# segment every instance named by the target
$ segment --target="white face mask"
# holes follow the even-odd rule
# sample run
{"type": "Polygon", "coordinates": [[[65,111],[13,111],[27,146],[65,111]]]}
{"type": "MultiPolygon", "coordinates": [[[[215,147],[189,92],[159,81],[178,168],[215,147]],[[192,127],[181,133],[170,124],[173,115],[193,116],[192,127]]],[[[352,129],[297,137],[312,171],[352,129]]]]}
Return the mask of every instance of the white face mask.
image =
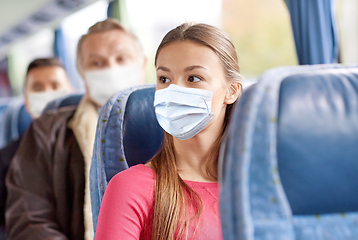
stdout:
{"type": "Polygon", "coordinates": [[[104,70],[94,70],[85,72],[85,77],[89,91],[89,95],[98,105],[103,106],[109,99],[113,95],[117,92],[124,89],[137,85],[141,84],[142,69],[139,64],[132,64],[119,67],[103,69],[104,70]]]}
{"type": "Polygon", "coordinates": [[[182,87],[171,83],[167,88],[155,91],[155,95],[154,106],[157,119],[161,127],[167,132],[173,136],[183,140],[191,138],[203,130],[214,117],[215,114],[211,111],[213,92],[208,90],[182,87]]]}
{"type": "Polygon", "coordinates": [[[27,93],[29,104],[30,104],[29,109],[30,113],[34,118],[38,118],[42,113],[42,112],[48,103],[54,100],[67,94],[68,94],[68,91],[64,90],[58,90],[54,91],[50,91],[35,93],[27,93]]]}

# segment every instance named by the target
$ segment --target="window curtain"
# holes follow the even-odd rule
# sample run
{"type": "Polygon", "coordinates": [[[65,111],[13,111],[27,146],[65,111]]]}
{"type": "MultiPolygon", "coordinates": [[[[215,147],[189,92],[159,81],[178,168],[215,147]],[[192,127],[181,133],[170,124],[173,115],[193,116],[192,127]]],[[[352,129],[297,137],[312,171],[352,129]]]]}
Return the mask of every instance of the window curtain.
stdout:
{"type": "Polygon", "coordinates": [[[107,15],[110,18],[115,18],[115,9],[118,7],[115,5],[118,5],[118,1],[113,1],[108,4],[107,15]]]}
{"type": "Polygon", "coordinates": [[[300,65],[313,64],[322,64],[337,63],[339,55],[339,47],[338,32],[336,14],[336,0],[285,0],[290,13],[292,26],[298,58],[300,65]]]}
{"type": "Polygon", "coordinates": [[[126,1],[124,0],[117,0],[110,2],[108,6],[107,15],[108,17],[118,19],[121,23],[124,26],[128,28],[129,26],[128,15],[126,5],[126,1]]]}

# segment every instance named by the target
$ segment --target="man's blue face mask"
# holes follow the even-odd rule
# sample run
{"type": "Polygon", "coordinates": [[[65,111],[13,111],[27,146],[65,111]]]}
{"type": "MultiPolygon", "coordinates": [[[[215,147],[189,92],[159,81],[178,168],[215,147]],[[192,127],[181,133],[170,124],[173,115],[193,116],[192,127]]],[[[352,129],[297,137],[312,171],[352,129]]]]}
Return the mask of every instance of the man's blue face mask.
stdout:
{"type": "Polygon", "coordinates": [[[178,139],[185,140],[191,138],[203,130],[214,117],[216,115],[211,112],[211,108],[213,93],[212,91],[194,88],[182,87],[171,83],[167,88],[155,91],[154,107],[157,119],[161,127],[167,132],[178,139]]]}

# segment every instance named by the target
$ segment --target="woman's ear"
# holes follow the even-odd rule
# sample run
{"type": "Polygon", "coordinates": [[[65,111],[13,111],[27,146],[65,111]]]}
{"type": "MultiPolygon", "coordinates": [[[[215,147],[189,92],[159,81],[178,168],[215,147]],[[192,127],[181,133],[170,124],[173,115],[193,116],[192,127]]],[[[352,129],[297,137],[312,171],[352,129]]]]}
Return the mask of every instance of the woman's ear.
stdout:
{"type": "Polygon", "coordinates": [[[226,94],[225,98],[224,103],[228,105],[229,104],[231,104],[235,102],[241,94],[242,92],[242,87],[241,83],[237,82],[233,82],[232,84],[231,82],[227,93],[226,94]]]}

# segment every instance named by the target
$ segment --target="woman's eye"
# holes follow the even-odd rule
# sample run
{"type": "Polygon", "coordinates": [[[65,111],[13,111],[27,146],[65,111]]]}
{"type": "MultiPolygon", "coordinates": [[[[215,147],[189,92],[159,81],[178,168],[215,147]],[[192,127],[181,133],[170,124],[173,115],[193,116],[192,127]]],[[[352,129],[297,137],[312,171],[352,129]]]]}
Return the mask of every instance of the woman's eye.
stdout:
{"type": "Polygon", "coordinates": [[[202,80],[198,77],[194,76],[190,76],[188,79],[189,82],[195,83],[200,81],[202,80]]]}
{"type": "Polygon", "coordinates": [[[162,76],[160,77],[159,78],[159,82],[165,84],[163,83],[168,83],[170,80],[167,78],[162,76]]]}

